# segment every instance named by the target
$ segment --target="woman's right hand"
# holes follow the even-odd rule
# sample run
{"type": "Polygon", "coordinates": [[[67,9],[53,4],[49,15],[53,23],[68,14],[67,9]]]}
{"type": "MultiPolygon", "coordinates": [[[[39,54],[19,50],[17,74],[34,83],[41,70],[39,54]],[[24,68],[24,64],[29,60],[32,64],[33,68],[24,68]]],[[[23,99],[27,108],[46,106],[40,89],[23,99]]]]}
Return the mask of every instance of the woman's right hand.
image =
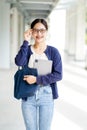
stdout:
{"type": "Polygon", "coordinates": [[[24,40],[29,41],[31,39],[32,33],[32,29],[30,29],[24,32],[24,40]]]}

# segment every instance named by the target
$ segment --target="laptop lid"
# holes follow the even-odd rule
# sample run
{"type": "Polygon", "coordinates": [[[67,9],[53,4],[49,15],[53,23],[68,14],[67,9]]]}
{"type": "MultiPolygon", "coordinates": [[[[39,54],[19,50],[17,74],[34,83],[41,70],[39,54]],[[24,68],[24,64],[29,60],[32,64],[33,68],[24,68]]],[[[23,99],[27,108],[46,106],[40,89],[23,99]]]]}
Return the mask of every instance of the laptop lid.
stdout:
{"type": "Polygon", "coordinates": [[[51,73],[52,69],[52,60],[44,60],[38,59],[40,60],[35,60],[34,64],[34,68],[36,68],[38,72],[38,75],[45,75],[51,73]]]}

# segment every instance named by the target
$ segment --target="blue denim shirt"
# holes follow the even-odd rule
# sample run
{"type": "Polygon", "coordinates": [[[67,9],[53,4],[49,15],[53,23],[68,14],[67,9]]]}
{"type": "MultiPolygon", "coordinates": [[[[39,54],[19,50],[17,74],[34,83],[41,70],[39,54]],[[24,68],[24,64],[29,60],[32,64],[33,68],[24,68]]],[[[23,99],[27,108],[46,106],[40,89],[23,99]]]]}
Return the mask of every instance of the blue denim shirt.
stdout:
{"type": "MultiPolygon", "coordinates": [[[[44,52],[48,58],[48,59],[53,61],[52,69],[52,73],[46,75],[38,76],[37,77],[37,81],[36,81],[38,85],[41,84],[45,85],[45,86],[49,84],[50,84],[52,90],[53,98],[54,99],[58,98],[58,92],[57,81],[60,81],[62,78],[62,63],[61,56],[58,50],[57,49],[57,48],[47,45],[47,47],[45,51],[44,52]]],[[[31,48],[30,50],[30,45],[28,45],[28,41],[24,41],[21,47],[20,48],[19,52],[18,53],[15,58],[15,64],[19,66],[21,66],[28,65],[29,59],[32,53],[31,48]]]]}

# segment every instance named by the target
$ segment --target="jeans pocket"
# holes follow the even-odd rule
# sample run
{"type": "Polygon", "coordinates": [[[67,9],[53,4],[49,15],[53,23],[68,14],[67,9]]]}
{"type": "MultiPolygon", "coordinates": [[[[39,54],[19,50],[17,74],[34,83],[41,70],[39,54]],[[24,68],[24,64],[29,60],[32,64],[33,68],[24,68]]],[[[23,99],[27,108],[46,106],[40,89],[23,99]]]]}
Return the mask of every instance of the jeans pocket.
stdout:
{"type": "Polygon", "coordinates": [[[44,93],[49,94],[53,93],[52,92],[51,87],[45,87],[44,89],[44,93]]]}

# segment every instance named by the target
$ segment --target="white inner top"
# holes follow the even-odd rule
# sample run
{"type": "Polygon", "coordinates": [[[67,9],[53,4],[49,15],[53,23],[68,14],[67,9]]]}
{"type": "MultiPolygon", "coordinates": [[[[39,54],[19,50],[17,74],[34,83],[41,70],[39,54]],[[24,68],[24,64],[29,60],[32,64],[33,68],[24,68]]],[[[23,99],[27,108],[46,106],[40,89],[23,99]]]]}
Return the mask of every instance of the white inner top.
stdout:
{"type": "Polygon", "coordinates": [[[33,53],[30,57],[29,64],[27,65],[31,68],[35,67],[34,66],[34,61],[37,60],[41,59],[46,60],[48,60],[48,58],[45,53],[39,54],[37,54],[34,50],[32,46],[31,45],[31,50],[33,53]]]}

